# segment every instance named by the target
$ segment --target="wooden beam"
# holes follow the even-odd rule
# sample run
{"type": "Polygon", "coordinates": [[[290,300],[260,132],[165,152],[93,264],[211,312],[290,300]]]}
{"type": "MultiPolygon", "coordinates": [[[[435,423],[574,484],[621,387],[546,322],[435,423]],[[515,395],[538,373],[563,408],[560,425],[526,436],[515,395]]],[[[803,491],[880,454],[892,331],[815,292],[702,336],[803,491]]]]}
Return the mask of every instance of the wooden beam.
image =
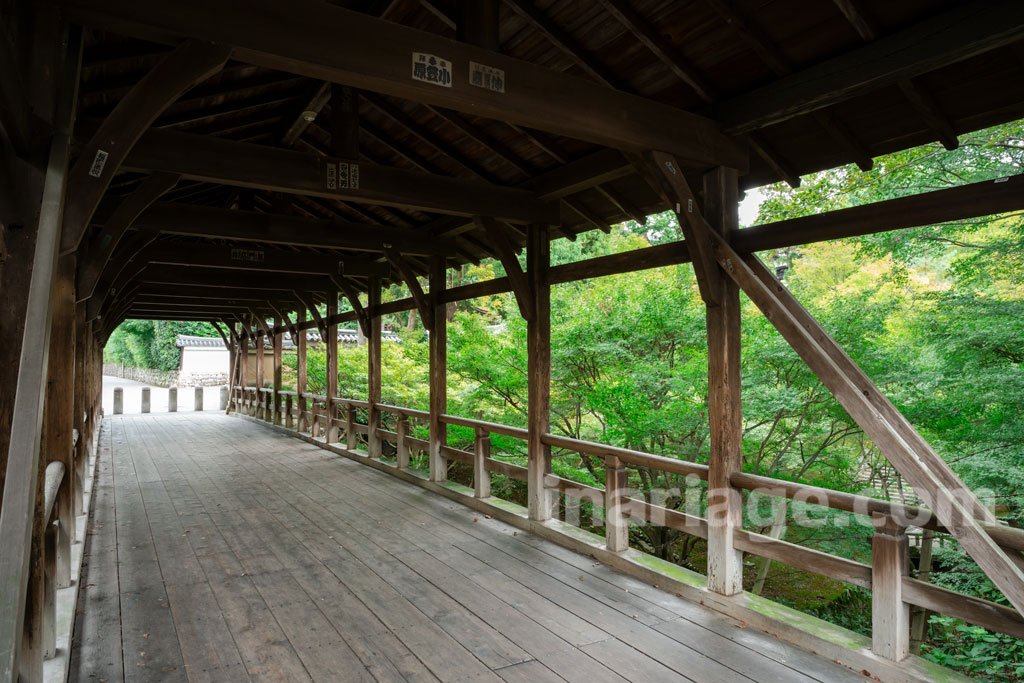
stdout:
{"type": "Polygon", "coordinates": [[[306,293],[295,291],[295,295],[311,315],[322,338],[326,337],[327,329],[326,323],[320,314],[315,304],[312,300],[306,293]]]}
{"type": "Polygon", "coordinates": [[[195,40],[188,40],[180,45],[140,80],[118,104],[85,146],[69,175],[68,204],[65,210],[61,252],[73,251],[77,248],[105,191],[127,155],[142,134],[156,119],[159,114],[185,92],[221,69],[231,54],[230,47],[195,40]]]}
{"type": "Polygon", "coordinates": [[[980,182],[797,218],[760,225],[737,231],[733,239],[733,247],[742,252],[754,252],[827,240],[877,233],[886,231],[1024,210],[1024,174],[980,182]]]}
{"type": "Polygon", "coordinates": [[[474,220],[487,234],[509,279],[521,313],[524,319],[528,321],[533,320],[535,313],[533,305],[535,296],[530,286],[530,281],[521,266],[516,254],[519,250],[513,243],[511,237],[511,228],[497,220],[486,216],[476,216],[474,220]]]}
{"type": "Polygon", "coordinates": [[[77,278],[77,297],[79,301],[91,297],[103,272],[104,267],[125,233],[141,213],[161,196],[174,187],[181,177],[177,175],[158,172],[143,181],[133,192],[120,202],[114,211],[94,237],[85,253],[80,257],[77,278]]]}
{"type": "Polygon", "coordinates": [[[390,271],[386,266],[382,268],[376,262],[356,257],[305,251],[288,251],[269,249],[240,248],[200,243],[189,244],[163,243],[157,242],[140,251],[136,258],[139,262],[222,269],[227,270],[289,273],[331,276],[336,276],[344,273],[381,275],[390,271]]]}
{"type": "Polygon", "coordinates": [[[487,50],[496,52],[500,50],[500,3],[496,0],[457,0],[456,39],[487,50]]]}
{"type": "Polygon", "coordinates": [[[377,19],[314,0],[295,0],[285,5],[269,0],[258,0],[247,6],[248,21],[238,22],[235,5],[229,0],[183,0],[175,5],[175,12],[132,0],[68,0],[64,5],[76,20],[119,33],[146,38],[193,37],[235,46],[235,58],[263,66],[518,124],[602,145],[639,151],[660,148],[698,166],[723,165],[746,170],[746,151],[734,140],[720,134],[715,122],[644,98],[611,92],[606,88],[529,63],[422,31],[377,19]],[[452,76],[447,88],[410,78],[413,52],[435,55],[452,63],[452,76]],[[506,92],[497,92],[472,85],[468,76],[471,61],[504,71],[506,92]]]}
{"type": "Polygon", "coordinates": [[[359,143],[358,138],[360,122],[359,110],[360,96],[358,91],[350,87],[333,84],[331,91],[331,120],[330,125],[332,154],[339,157],[359,161],[359,143]]]}
{"type": "Polygon", "coordinates": [[[133,277],[131,281],[142,283],[197,285],[216,287],[222,286],[233,287],[246,287],[256,290],[277,290],[283,287],[305,291],[332,291],[335,287],[328,277],[287,273],[277,274],[273,279],[263,278],[251,273],[213,268],[166,265],[150,265],[133,277]]]}
{"type": "Polygon", "coordinates": [[[339,164],[351,167],[348,160],[168,130],[151,130],[140,139],[124,164],[126,168],[142,171],[161,170],[180,174],[184,177],[229,185],[399,207],[458,215],[486,212],[514,222],[544,221],[557,222],[557,206],[543,201],[527,191],[474,181],[422,174],[374,164],[358,163],[357,177],[350,176],[343,182],[339,164]]]}
{"type": "Polygon", "coordinates": [[[447,413],[447,304],[444,298],[444,292],[446,288],[446,269],[444,260],[438,257],[433,257],[430,262],[429,285],[429,302],[432,309],[429,339],[429,479],[434,482],[447,482],[447,460],[444,454],[444,449],[447,445],[447,425],[440,420],[440,416],[447,413]]]}
{"type": "MultiPolygon", "coordinates": [[[[373,458],[380,458],[382,454],[382,442],[378,431],[381,427],[381,412],[378,406],[382,400],[382,323],[380,315],[373,315],[370,320],[367,336],[367,361],[368,399],[367,422],[368,426],[367,441],[368,457],[373,458]]],[[[373,311],[379,306],[381,298],[381,282],[379,278],[372,278],[369,283],[368,292],[368,307],[373,311]]]]}
{"type": "Polygon", "coordinates": [[[280,141],[287,146],[291,146],[317,117],[329,101],[331,97],[331,83],[320,83],[312,89],[301,108],[290,118],[292,122],[282,136],[280,141]]]}
{"type": "MultiPolygon", "coordinates": [[[[169,203],[156,203],[140,215],[135,224],[136,228],[170,234],[284,245],[377,252],[382,252],[387,246],[400,245],[407,253],[452,255],[456,250],[455,241],[428,235],[425,231],[326,219],[312,219],[294,216],[169,203]]],[[[357,259],[352,259],[353,269],[350,274],[359,275],[357,259]]],[[[386,272],[375,271],[369,274],[387,276],[386,272]]]]}
{"type": "Polygon", "coordinates": [[[797,73],[733,98],[715,107],[716,116],[730,133],[741,133],[779,123],[793,117],[819,110],[887,85],[923,74],[1024,39],[1024,4],[1013,0],[977,0],[953,8],[835,58],[817,64],[797,73]]]}

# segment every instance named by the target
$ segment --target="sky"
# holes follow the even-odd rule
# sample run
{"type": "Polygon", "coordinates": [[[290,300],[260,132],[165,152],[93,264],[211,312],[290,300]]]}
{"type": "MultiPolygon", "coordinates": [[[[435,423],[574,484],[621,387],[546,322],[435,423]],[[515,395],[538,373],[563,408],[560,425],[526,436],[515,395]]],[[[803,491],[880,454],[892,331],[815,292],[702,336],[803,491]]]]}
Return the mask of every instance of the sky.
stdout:
{"type": "Polygon", "coordinates": [[[757,216],[758,209],[763,200],[763,196],[758,188],[753,188],[746,191],[744,199],[741,202],[739,208],[739,222],[741,227],[747,227],[753,225],[757,216]]]}

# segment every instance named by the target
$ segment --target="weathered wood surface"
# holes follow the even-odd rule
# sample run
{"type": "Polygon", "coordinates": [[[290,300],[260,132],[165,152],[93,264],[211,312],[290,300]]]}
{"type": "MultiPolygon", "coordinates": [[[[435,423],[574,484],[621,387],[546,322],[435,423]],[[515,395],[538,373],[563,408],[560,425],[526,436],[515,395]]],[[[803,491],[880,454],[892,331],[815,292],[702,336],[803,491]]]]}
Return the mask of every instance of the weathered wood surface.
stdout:
{"type": "Polygon", "coordinates": [[[514,529],[419,488],[246,421],[214,413],[110,418],[100,453],[99,476],[89,534],[71,680],[200,681],[330,680],[619,681],[627,680],[762,681],[859,681],[863,677],[705,608],[683,600],[549,542],[514,529]]]}

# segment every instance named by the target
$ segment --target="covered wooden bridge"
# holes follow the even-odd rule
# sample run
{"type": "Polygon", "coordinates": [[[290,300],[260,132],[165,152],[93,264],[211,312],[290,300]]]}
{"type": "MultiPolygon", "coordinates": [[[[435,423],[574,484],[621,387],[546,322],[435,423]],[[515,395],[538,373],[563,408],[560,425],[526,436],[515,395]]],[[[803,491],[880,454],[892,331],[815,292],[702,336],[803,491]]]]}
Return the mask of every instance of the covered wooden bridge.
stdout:
{"type": "Polygon", "coordinates": [[[1023,534],[1000,524],[753,254],[759,250],[1023,209],[1024,178],[1014,177],[738,230],[737,197],[745,189],[848,163],[869,169],[875,156],[936,140],[953,149],[958,134],[1024,117],[1024,4],[1016,0],[685,0],[343,0],[176,0],[0,0],[0,478],[0,681],[124,679],[143,680],[635,680],[935,680],[956,677],[908,653],[910,606],[919,606],[1019,637],[1024,636],[1023,534]],[[711,441],[707,466],[560,437],[549,430],[550,288],[558,283],[691,261],[708,311],[711,441]],[[741,493],[761,488],[785,498],[828,493],[740,471],[739,290],[761,309],[928,506],[924,511],[846,494],[827,495],[828,505],[875,516],[871,565],[813,551],[742,529],[741,493]],[[216,322],[234,356],[230,417],[206,414],[101,420],[101,348],[118,323],[131,318],[216,322]],[[528,326],[529,422],[525,430],[447,414],[445,308],[452,301],[511,291],[528,326]],[[743,553],[758,555],[870,589],[874,598],[870,641],[742,591],[743,553]],[[430,337],[430,404],[424,411],[381,403],[381,315],[416,309],[430,337]],[[1002,606],[935,587],[907,574],[907,526],[939,530],[961,544],[1013,606],[1002,606]],[[638,251],[551,267],[548,242],[666,210],[676,211],[684,240],[638,251]],[[626,495],[626,468],[639,465],[704,479],[710,504],[706,520],[626,495]],[[707,577],[658,561],[627,546],[630,516],[707,538],[707,577]],[[338,396],[336,327],[355,322],[368,338],[368,396],[338,396]],[[551,475],[551,449],[605,458],[606,487],[587,487],[551,475]],[[304,333],[315,327],[328,342],[326,394],[308,392],[304,333]],[[552,514],[582,498],[605,509],[605,535],[586,533],[552,514]],[[500,259],[507,277],[460,287],[448,286],[448,269],[487,258],[500,259]],[[270,337],[277,351],[267,387],[248,385],[248,346],[270,337]],[[523,509],[490,495],[492,472],[527,482],[529,505],[523,509]],[[491,433],[524,440],[527,468],[489,457],[491,433]],[[296,338],[299,362],[296,392],[281,390],[282,336],[296,338]],[[448,445],[448,424],[476,430],[472,453],[448,445]],[[445,481],[453,460],[472,466],[473,489],[445,481]],[[382,285],[405,283],[409,298],[381,303],[382,285]],[[425,472],[410,468],[410,450],[430,454],[425,472]],[[77,636],[67,651],[77,600],[77,636]]]}

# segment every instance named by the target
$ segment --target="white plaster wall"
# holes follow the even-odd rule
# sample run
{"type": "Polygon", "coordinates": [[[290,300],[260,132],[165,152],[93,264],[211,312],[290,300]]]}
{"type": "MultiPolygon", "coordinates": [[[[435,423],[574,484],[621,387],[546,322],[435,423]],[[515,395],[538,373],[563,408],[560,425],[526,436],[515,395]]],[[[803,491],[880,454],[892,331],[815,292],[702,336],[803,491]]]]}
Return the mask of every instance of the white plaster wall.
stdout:
{"type": "Polygon", "coordinates": [[[230,356],[227,348],[207,347],[200,347],[196,348],[184,348],[182,354],[181,374],[222,374],[227,375],[229,371],[230,356]]]}

